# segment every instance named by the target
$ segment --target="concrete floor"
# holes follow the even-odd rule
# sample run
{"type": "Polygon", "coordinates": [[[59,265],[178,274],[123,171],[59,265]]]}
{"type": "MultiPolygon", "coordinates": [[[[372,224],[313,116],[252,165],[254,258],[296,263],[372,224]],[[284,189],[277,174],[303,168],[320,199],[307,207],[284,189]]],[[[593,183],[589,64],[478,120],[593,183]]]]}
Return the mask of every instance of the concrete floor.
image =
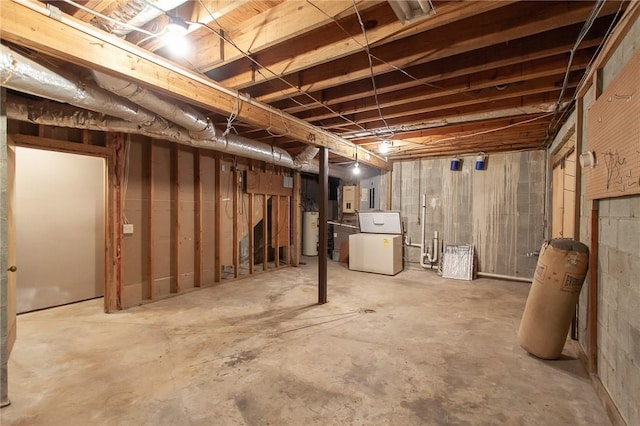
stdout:
{"type": "Polygon", "coordinates": [[[439,425],[606,425],[610,423],[581,365],[567,349],[562,360],[547,363],[527,355],[516,343],[516,332],[528,290],[528,284],[482,279],[469,282],[442,279],[430,271],[409,270],[394,277],[348,271],[345,266],[329,261],[329,304],[316,306],[316,259],[306,258],[308,264],[213,287],[109,315],[101,313],[101,299],[19,316],[19,337],[9,364],[9,394],[13,404],[1,410],[1,425],[439,425]]]}

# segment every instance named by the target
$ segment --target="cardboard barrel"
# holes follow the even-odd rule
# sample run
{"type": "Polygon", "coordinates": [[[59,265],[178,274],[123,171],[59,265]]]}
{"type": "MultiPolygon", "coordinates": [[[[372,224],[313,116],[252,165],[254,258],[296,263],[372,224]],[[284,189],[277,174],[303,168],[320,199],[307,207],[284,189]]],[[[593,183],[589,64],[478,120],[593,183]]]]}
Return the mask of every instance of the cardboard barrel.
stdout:
{"type": "Polygon", "coordinates": [[[587,246],[572,239],[554,239],[543,244],[536,268],[532,285],[526,303],[518,334],[518,342],[521,347],[531,354],[544,359],[556,359],[561,355],[567,336],[588,266],[589,255],[587,246]]]}

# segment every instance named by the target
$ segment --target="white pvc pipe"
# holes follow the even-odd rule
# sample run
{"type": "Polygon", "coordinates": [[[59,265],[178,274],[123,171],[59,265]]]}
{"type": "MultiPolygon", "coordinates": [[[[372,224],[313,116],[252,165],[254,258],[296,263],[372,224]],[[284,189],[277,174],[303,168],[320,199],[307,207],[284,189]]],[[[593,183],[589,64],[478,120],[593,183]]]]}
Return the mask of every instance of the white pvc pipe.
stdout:
{"type": "Polygon", "coordinates": [[[532,283],[533,279],[532,278],[520,277],[505,275],[491,273],[483,272],[477,272],[477,277],[491,278],[508,280],[515,281],[519,282],[532,283]]]}

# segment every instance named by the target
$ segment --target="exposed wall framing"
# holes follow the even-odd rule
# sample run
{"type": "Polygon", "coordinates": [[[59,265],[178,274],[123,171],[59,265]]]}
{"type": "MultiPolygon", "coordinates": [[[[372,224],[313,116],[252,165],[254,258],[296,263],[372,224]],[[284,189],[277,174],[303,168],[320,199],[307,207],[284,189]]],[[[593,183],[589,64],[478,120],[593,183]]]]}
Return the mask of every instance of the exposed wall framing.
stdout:
{"type": "Polygon", "coordinates": [[[107,161],[108,181],[105,293],[105,311],[110,312],[229,280],[237,279],[292,264],[292,221],[298,220],[299,210],[292,208],[293,191],[247,191],[244,176],[250,170],[260,173],[270,182],[282,182],[283,176],[291,177],[293,172],[243,158],[225,157],[220,153],[179,146],[138,135],[131,136],[130,142],[126,135],[78,131],[14,122],[11,130],[18,145],[105,157],[107,161]],[[133,234],[123,234],[125,218],[134,228],[133,234]]]}

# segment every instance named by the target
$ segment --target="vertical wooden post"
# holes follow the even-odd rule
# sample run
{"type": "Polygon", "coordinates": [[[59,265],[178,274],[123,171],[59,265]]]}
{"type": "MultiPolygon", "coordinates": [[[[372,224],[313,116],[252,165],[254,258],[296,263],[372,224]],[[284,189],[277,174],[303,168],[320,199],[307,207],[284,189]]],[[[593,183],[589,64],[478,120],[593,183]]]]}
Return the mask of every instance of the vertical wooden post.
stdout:
{"type": "MultiPolygon", "coordinates": [[[[249,197],[248,202],[248,220],[249,224],[248,228],[249,248],[248,250],[249,254],[249,273],[251,276],[254,272],[254,256],[255,250],[254,245],[255,243],[253,234],[254,230],[254,195],[255,194],[251,193],[247,196],[249,197]]],[[[250,170],[254,172],[255,166],[254,160],[250,160],[250,170]]]]}
{"type": "Polygon", "coordinates": [[[291,210],[292,246],[292,252],[290,258],[291,265],[296,267],[299,266],[301,246],[301,177],[300,172],[294,170],[293,181],[293,192],[290,212],[291,210]]]}
{"type": "Polygon", "coordinates": [[[203,200],[201,174],[201,152],[199,149],[195,149],[193,153],[194,157],[194,175],[195,197],[195,231],[195,257],[194,261],[195,265],[194,286],[197,287],[201,287],[202,283],[203,237],[203,227],[202,220],[203,200]]]}
{"type": "Polygon", "coordinates": [[[590,216],[590,234],[589,273],[588,298],[588,311],[587,315],[588,337],[589,344],[588,345],[589,371],[592,375],[597,375],[598,371],[597,366],[597,331],[598,293],[598,250],[599,228],[599,203],[597,199],[592,201],[590,216]]]}
{"type": "Polygon", "coordinates": [[[276,220],[272,220],[273,227],[272,234],[272,242],[274,242],[275,254],[274,262],[275,264],[275,268],[279,268],[280,264],[280,234],[281,230],[280,221],[280,202],[281,198],[278,194],[272,197],[272,218],[276,220]]]}
{"type": "Polygon", "coordinates": [[[122,309],[122,266],[121,259],[123,234],[122,223],[122,186],[124,170],[124,136],[120,134],[110,134],[107,139],[107,147],[113,151],[108,160],[108,205],[106,245],[105,253],[107,266],[106,271],[104,306],[106,312],[111,312],[122,309]]]}
{"type": "Polygon", "coordinates": [[[154,203],[154,158],[153,139],[147,146],[147,156],[149,164],[148,173],[148,204],[148,237],[147,241],[148,247],[147,271],[148,281],[148,289],[149,299],[153,300],[155,298],[154,283],[154,203]]]}
{"type": "Polygon", "coordinates": [[[233,209],[233,244],[233,256],[234,278],[238,278],[239,260],[239,243],[238,234],[239,230],[238,221],[238,183],[237,158],[234,162],[232,173],[233,185],[232,201],[233,209]]]}
{"type": "Polygon", "coordinates": [[[215,218],[214,241],[214,257],[215,261],[214,278],[214,282],[220,282],[222,273],[221,262],[221,165],[221,157],[219,153],[216,153],[214,157],[215,162],[214,183],[214,214],[215,218]]]}
{"type": "Polygon", "coordinates": [[[180,149],[177,144],[171,144],[171,174],[173,181],[173,201],[172,206],[173,210],[172,233],[172,261],[175,278],[171,287],[171,293],[179,293],[181,284],[180,255],[180,249],[181,245],[180,236],[180,190],[179,167],[179,161],[180,149]]]}
{"type": "Polygon", "coordinates": [[[328,198],[328,149],[321,146],[319,154],[320,158],[319,171],[319,240],[318,267],[318,304],[323,304],[327,302],[327,268],[328,232],[327,216],[328,198]]]}
{"type": "Polygon", "coordinates": [[[263,269],[265,272],[268,268],[267,263],[268,265],[268,247],[269,243],[268,234],[268,197],[270,197],[266,194],[264,195],[263,214],[263,269]]]}
{"type": "Polygon", "coordinates": [[[286,217],[285,224],[287,230],[285,250],[285,257],[287,265],[291,265],[291,235],[292,231],[291,222],[291,197],[286,195],[285,199],[286,203],[285,212],[286,217]]]}

